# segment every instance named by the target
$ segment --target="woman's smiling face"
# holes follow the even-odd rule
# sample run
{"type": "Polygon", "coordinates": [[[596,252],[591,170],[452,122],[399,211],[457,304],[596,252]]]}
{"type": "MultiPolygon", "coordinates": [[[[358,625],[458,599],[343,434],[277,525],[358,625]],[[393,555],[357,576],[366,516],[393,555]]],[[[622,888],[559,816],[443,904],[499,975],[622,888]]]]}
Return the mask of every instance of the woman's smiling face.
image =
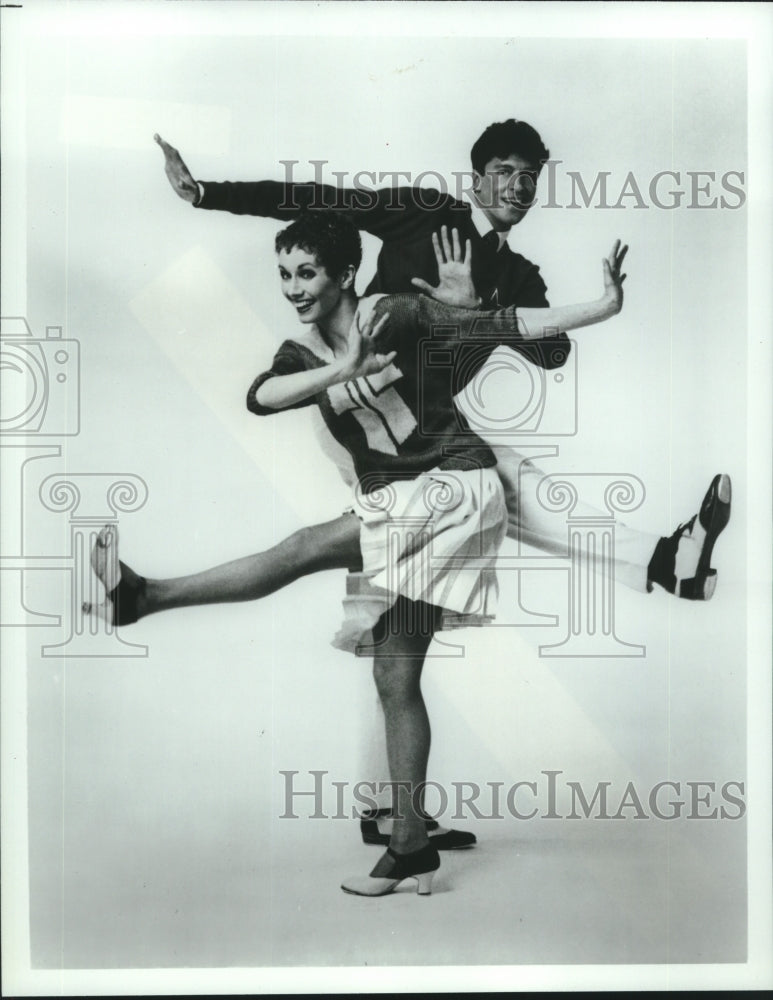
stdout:
{"type": "Polygon", "coordinates": [[[278,265],[283,294],[295,309],[299,319],[304,324],[319,323],[333,311],[340,302],[343,292],[341,279],[332,278],[318,260],[316,256],[300,247],[295,247],[289,250],[281,250],[278,255],[278,265]]]}

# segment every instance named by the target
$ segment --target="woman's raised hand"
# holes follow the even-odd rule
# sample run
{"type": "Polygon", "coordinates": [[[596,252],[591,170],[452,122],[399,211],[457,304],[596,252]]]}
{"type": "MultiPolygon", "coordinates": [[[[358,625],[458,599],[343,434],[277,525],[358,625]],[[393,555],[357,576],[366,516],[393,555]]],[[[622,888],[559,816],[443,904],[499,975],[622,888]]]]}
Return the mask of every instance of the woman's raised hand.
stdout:
{"type": "Polygon", "coordinates": [[[624,259],[628,250],[628,245],[622,245],[619,239],[615,241],[609,255],[602,260],[604,288],[603,298],[609,307],[611,314],[616,314],[621,311],[623,304],[623,294],[622,285],[627,275],[620,273],[624,259]]]}
{"type": "Polygon", "coordinates": [[[377,352],[376,347],[378,337],[385,328],[389,319],[389,313],[384,313],[377,322],[373,311],[361,324],[360,315],[356,312],[349,334],[349,340],[347,352],[342,358],[341,372],[343,380],[347,381],[380,372],[390,365],[396,356],[396,350],[385,354],[377,352]]]}

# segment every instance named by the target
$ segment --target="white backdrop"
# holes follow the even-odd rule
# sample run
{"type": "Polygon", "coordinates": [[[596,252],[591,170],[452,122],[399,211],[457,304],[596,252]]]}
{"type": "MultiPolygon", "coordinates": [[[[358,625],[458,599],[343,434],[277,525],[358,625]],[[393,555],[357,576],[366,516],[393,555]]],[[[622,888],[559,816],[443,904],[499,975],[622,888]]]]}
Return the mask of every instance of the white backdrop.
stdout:
{"type": "MultiPolygon", "coordinates": [[[[600,289],[600,260],[618,235],[630,244],[624,312],[604,326],[577,332],[579,431],[542,463],[548,472],[629,473],[646,484],[646,501],[628,520],[646,530],[667,534],[695,511],[714,472],[731,473],[736,498],[732,522],[716,548],[719,588],[710,606],[617,590],[617,634],[648,649],[644,659],[544,659],[536,650],[567,627],[564,573],[533,574],[524,586],[529,608],[562,616],[560,629],[500,628],[465,634],[463,659],[430,659],[424,677],[434,736],[429,775],[441,782],[534,780],[548,768],[592,786],[601,779],[646,789],[661,780],[746,781],[747,447],[747,385],[747,208],[691,208],[690,171],[714,171],[711,195],[739,204],[718,180],[729,171],[747,172],[746,53],[741,40],[564,39],[520,37],[518,8],[505,4],[491,37],[321,37],[304,31],[304,5],[296,6],[294,36],[272,35],[268,5],[234,5],[244,27],[224,35],[222,5],[210,5],[207,34],[187,34],[156,6],[116,5],[105,18],[57,24],[46,4],[24,43],[27,293],[3,304],[3,315],[26,315],[35,336],[54,323],[81,347],[81,430],[64,444],[62,460],[28,474],[28,529],[54,553],[67,548],[67,519],[39,508],[36,486],[51,471],[133,473],[148,483],[148,503],[121,521],[122,557],[147,576],[175,576],[266,547],[300,526],[337,515],[348,499],[333,467],[320,455],[305,412],[256,421],[244,408],[244,391],[294,322],[275,279],[272,244],[277,222],[192,210],[168,186],[153,131],[179,147],[196,177],[215,180],[282,179],[281,160],[297,159],[296,178],[311,178],[310,159],[327,160],[326,172],[464,170],[471,144],[486,125],[515,115],[536,125],[556,161],[558,207],[536,206],[512,235],[511,246],[540,265],[553,304],[592,298],[600,289]],[[648,207],[572,208],[568,171],[578,171],[588,187],[605,170],[613,205],[632,170],[648,207]],[[684,202],[672,211],[655,207],[646,188],[655,173],[679,171],[684,202]]],[[[266,912],[235,933],[227,917],[238,870],[269,878],[284,839],[311,853],[318,830],[310,821],[282,822],[282,770],[328,769],[330,780],[356,780],[373,699],[368,665],[328,646],[339,621],[344,574],[310,578],[259,604],[174,611],[125,630],[125,640],[148,645],[148,658],[42,658],[39,647],[67,633],[31,628],[28,643],[31,960],[44,968],[273,964],[247,940],[266,934],[266,912]],[[146,872],[154,903],[136,892],[137,872],[146,872]],[[185,920],[159,917],[172,902],[185,920]]],[[[721,946],[735,962],[745,949],[745,823],[730,832],[722,896],[731,915],[721,946]]],[[[57,614],[67,599],[66,574],[50,573],[27,584],[28,607],[57,614]]],[[[360,291],[372,275],[378,243],[367,237],[360,291]]],[[[514,578],[502,578],[502,624],[516,599],[514,578]]],[[[334,831],[340,843],[357,838],[352,823],[334,831]]]]}

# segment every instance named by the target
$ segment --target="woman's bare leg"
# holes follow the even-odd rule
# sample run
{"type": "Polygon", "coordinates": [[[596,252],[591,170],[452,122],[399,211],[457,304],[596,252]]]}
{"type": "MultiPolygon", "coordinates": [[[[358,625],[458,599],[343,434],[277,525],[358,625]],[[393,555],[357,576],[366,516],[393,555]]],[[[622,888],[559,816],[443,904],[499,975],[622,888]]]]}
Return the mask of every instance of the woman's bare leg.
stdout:
{"type": "MultiPolygon", "coordinates": [[[[109,594],[121,583],[124,600],[130,600],[136,605],[136,619],[161,611],[187,606],[255,600],[271,593],[308,574],[332,568],[361,569],[359,522],[355,514],[344,514],[332,521],[301,529],[268,550],[225,563],[195,574],[170,579],[144,579],[118,560],[118,535],[116,526],[107,526],[101,531],[91,557],[93,569],[109,594]]],[[[101,606],[83,605],[86,613],[94,612],[112,622],[115,618],[114,600],[109,598],[101,606]]]]}
{"type": "Polygon", "coordinates": [[[389,846],[400,853],[409,853],[427,845],[428,838],[423,808],[423,796],[431,739],[430,724],[420,685],[425,656],[438,622],[438,610],[430,605],[399,599],[374,629],[374,678],[384,714],[387,755],[393,791],[394,822],[389,846]]]}
{"type": "Polygon", "coordinates": [[[429,840],[420,796],[425,784],[431,735],[429,721],[420,686],[421,673],[426,653],[438,620],[438,609],[427,604],[399,599],[380,621],[374,632],[374,677],[384,712],[388,760],[393,791],[395,817],[388,850],[368,875],[346,879],[342,884],[344,891],[358,895],[379,896],[391,892],[404,878],[415,877],[419,883],[419,893],[429,893],[432,876],[439,866],[438,855],[429,840]]]}

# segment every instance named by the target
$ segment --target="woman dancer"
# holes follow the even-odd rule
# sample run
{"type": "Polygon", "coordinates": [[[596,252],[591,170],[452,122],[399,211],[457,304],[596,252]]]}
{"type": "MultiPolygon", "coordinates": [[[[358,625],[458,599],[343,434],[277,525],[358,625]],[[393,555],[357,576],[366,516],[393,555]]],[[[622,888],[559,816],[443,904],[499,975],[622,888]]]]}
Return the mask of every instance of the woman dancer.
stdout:
{"type": "MultiPolygon", "coordinates": [[[[101,616],[114,625],[127,626],[150,614],[181,607],[254,600],[267,595],[310,573],[331,568],[355,568],[357,561],[348,563],[347,545],[358,532],[356,518],[346,514],[330,522],[300,529],[272,548],[191,575],[164,579],[144,579],[118,560],[118,528],[107,525],[100,534],[91,557],[94,570],[106,588],[108,598],[100,605],[84,604],[83,611],[101,616]]],[[[517,309],[513,307],[493,313],[447,308],[422,296],[402,295],[393,298],[414,311],[414,317],[425,338],[431,326],[442,326],[469,333],[474,331],[477,341],[472,360],[465,358],[463,381],[455,378],[453,388],[456,393],[475,375],[492,349],[503,342],[517,351],[530,341],[554,334],[556,329],[570,330],[604,320],[622,309],[622,284],[626,276],[619,273],[627,249],[617,242],[604,263],[604,294],[596,301],[575,306],[517,309]]],[[[440,274],[439,293],[458,299],[475,295],[470,272],[469,244],[462,251],[455,230],[452,245],[444,233],[441,241],[434,239],[440,274]],[[461,292],[464,283],[470,291],[461,292]]],[[[350,333],[348,366],[358,351],[367,351],[369,371],[375,372],[380,361],[373,358],[377,332],[374,308],[380,298],[382,312],[389,309],[393,297],[374,296],[360,301],[350,333]]],[[[316,267],[345,281],[341,291],[354,301],[352,265],[341,265],[342,250],[335,238],[323,233],[317,238],[316,267]]],[[[316,323],[301,292],[299,297],[286,278],[282,278],[283,294],[296,308],[299,320],[306,326],[316,323]]],[[[352,253],[358,262],[361,254],[360,244],[351,239],[352,253]]],[[[247,400],[248,408],[258,413],[252,389],[247,400]]],[[[277,235],[277,248],[281,264],[280,242],[291,229],[277,235]]],[[[305,405],[315,402],[311,396],[292,405],[305,405]]],[[[458,427],[466,427],[461,414],[457,414],[458,427]]],[[[310,214],[332,218],[334,212],[310,214]]],[[[473,442],[468,429],[463,440],[473,442]]]]}
{"type": "Polygon", "coordinates": [[[359,301],[353,287],[361,255],[359,234],[342,216],[327,212],[308,214],[278,235],[276,244],[282,289],[305,328],[305,335],[282,344],[270,369],[252,382],[247,407],[261,415],[316,402],[333,434],[352,456],[358,479],[357,510],[297,534],[269,551],[177,581],[147,581],[117,561],[117,534],[105,528],[94,553],[94,567],[110,593],[101,612],[120,624],[169,607],[257,598],[319,568],[361,568],[384,593],[386,610],[356,638],[355,645],[374,651],[374,676],[384,710],[390,772],[397,789],[396,816],[389,848],[368,877],[344,881],[344,890],[365,895],[384,895],[409,876],[418,878],[420,894],[429,892],[433,873],[440,866],[436,849],[429,843],[417,793],[425,781],[431,731],[420,689],[421,668],[443,607],[462,613],[491,609],[496,586],[492,563],[505,532],[505,507],[492,452],[470,429],[453,404],[453,390],[445,368],[421,367],[421,341],[430,338],[434,350],[445,345],[432,330],[440,324],[449,334],[447,348],[472,335],[514,347],[552,332],[598,322],[618,312],[622,304],[621,251],[618,244],[604,264],[605,292],[597,302],[554,309],[503,310],[492,315],[447,308],[421,296],[399,295],[359,301]]]}

